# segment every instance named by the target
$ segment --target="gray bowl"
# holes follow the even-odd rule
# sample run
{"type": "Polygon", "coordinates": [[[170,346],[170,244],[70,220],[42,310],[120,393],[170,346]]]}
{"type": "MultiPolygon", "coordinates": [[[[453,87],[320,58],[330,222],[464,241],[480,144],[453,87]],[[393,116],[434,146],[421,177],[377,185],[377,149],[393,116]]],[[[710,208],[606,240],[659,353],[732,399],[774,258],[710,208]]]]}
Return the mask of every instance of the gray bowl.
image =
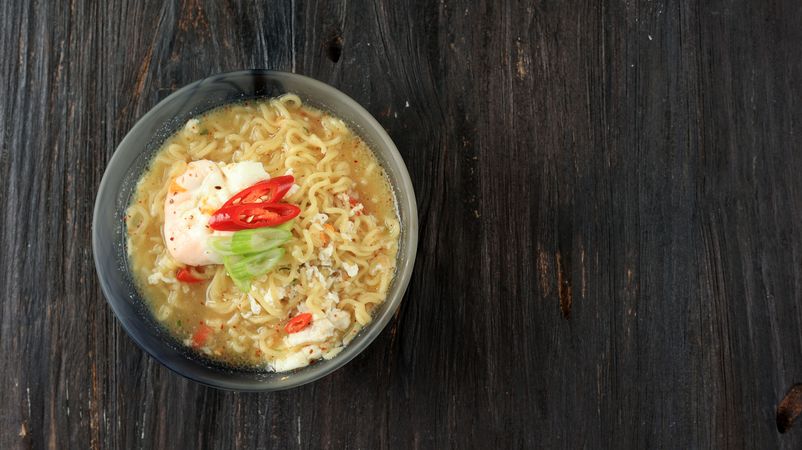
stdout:
{"type": "Polygon", "coordinates": [[[103,292],[109,304],[125,330],[138,345],[162,364],[177,373],[198,382],[218,388],[245,391],[267,391],[291,388],[316,380],[343,366],[368,346],[388,323],[400,304],[412,273],[417,248],[418,224],[415,196],[407,169],[395,145],[382,127],[369,113],[353,100],[333,87],[307,77],[282,72],[252,70],[221,74],[192,83],[164,99],[140,119],[122,141],[112,157],[101,181],[94,208],[92,240],[95,263],[103,292]],[[289,92],[297,94],[305,103],[341,118],[370,146],[389,177],[397,201],[401,230],[396,275],[385,302],[375,311],[373,322],[363,329],[339,355],[328,361],[322,360],[307,367],[288,372],[276,373],[229,367],[202,356],[179,343],[155,320],[133,282],[128,265],[123,217],[135,186],[151,158],[167,137],[193,117],[218,106],[246,99],[274,97],[289,92]]]}

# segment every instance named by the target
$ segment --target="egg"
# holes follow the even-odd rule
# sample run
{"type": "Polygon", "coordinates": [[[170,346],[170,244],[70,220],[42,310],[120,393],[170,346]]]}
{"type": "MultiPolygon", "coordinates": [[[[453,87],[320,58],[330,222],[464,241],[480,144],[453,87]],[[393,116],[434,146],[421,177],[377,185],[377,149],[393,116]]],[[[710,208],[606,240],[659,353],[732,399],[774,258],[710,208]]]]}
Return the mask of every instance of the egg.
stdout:
{"type": "Polygon", "coordinates": [[[247,187],[270,178],[260,162],[243,162],[226,164],[205,160],[189,162],[185,171],[174,178],[169,185],[164,207],[165,219],[163,229],[163,236],[170,255],[178,262],[193,266],[199,266],[222,263],[222,257],[214,252],[208,245],[208,238],[212,236],[229,236],[232,232],[212,230],[208,224],[212,214],[230,198],[247,187]]]}

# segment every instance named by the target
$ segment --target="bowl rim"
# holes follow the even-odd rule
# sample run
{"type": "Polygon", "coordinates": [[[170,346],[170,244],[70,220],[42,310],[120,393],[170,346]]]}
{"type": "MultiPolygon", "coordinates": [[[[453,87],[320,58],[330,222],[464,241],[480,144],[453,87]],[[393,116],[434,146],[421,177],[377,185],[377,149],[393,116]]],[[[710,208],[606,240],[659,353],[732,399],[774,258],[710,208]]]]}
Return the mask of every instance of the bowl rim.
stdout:
{"type": "MultiPolygon", "coordinates": [[[[416,197],[406,164],[396,146],[382,125],[363,107],[349,96],[333,86],[304,75],[280,71],[260,69],[243,70],[219,73],[193,81],[177,90],[158,102],[136,121],[116,147],[104,170],[95,198],[92,222],[92,254],[102,293],[125,332],[142,350],[171,371],[201,384],[223,390],[250,392],[263,392],[289,389],[313,382],[340,369],[368,347],[384,329],[396,313],[405,295],[410,281],[416,258],[418,241],[418,218],[416,197]],[[360,119],[349,124],[352,129],[362,127],[373,129],[379,139],[370,148],[376,153],[376,147],[382,147],[381,153],[386,153],[385,165],[393,165],[399,175],[396,181],[389,180],[395,191],[404,193],[404,198],[396,198],[398,211],[405,209],[408,217],[401,227],[406,230],[406,242],[401,242],[405,251],[403,259],[400,248],[394,283],[399,287],[385,298],[386,307],[361,332],[366,334],[362,340],[355,340],[344,346],[343,350],[330,360],[291,371],[283,372],[287,376],[281,378],[282,384],[274,385],[275,381],[250,384],[226,385],[193,373],[186,373],[173,366],[169,358],[160,357],[134,330],[134,324],[125,319],[118,302],[126,301],[123,295],[115,295],[114,289],[104,275],[104,271],[124,270],[102,264],[98,250],[101,238],[98,224],[99,219],[101,195],[109,188],[111,168],[119,165],[124,149],[137,147],[131,141],[138,130],[163,107],[204,84],[229,78],[242,76],[267,77],[276,80],[293,80],[310,85],[316,89],[330,92],[342,106],[352,111],[360,119]]],[[[146,151],[146,146],[142,145],[142,151],[146,151]]]]}

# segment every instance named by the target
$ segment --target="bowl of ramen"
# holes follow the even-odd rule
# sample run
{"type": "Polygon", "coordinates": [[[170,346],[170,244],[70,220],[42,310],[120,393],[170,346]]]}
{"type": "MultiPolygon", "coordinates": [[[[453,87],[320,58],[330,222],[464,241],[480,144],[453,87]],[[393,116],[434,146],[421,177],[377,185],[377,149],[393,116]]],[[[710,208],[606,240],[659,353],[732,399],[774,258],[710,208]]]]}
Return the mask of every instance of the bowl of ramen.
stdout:
{"type": "Polygon", "coordinates": [[[95,264],[105,297],[127,333],[144,350],[168,368],[197,382],[224,389],[251,391],[281,390],[311,382],[343,366],[368,346],[391,319],[400,304],[412,273],[417,245],[417,213],[414,193],[405,164],[394,144],[379,123],[357,103],[331,86],[300,75],[268,71],[244,71],[217,75],[192,83],[162,100],[136,123],[115,151],[103,176],[95,203],[92,236],[95,264]]]}

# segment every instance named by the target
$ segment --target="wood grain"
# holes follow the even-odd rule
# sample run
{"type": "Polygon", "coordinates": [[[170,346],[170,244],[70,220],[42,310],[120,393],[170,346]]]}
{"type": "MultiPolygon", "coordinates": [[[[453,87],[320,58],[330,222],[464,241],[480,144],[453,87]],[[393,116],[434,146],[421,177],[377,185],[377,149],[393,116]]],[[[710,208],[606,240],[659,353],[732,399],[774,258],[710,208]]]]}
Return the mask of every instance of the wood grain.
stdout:
{"type": "Polygon", "coordinates": [[[802,119],[802,4],[791,0],[741,1],[415,1],[136,2],[123,0],[0,2],[0,221],[0,376],[0,448],[711,448],[802,448],[802,430],[778,433],[776,413],[781,399],[802,377],[802,159],[798,141],[802,119]],[[211,390],[178,377],[146,356],[123,332],[100,293],[92,258],[90,231],[95,191],[114,148],[139,117],[178,87],[211,74],[244,68],[269,68],[305,74],[339,87],[373,113],[397,143],[415,184],[421,221],[417,268],[398,316],[366,352],[330,377],[293,391],[254,395],[211,390]]]}

